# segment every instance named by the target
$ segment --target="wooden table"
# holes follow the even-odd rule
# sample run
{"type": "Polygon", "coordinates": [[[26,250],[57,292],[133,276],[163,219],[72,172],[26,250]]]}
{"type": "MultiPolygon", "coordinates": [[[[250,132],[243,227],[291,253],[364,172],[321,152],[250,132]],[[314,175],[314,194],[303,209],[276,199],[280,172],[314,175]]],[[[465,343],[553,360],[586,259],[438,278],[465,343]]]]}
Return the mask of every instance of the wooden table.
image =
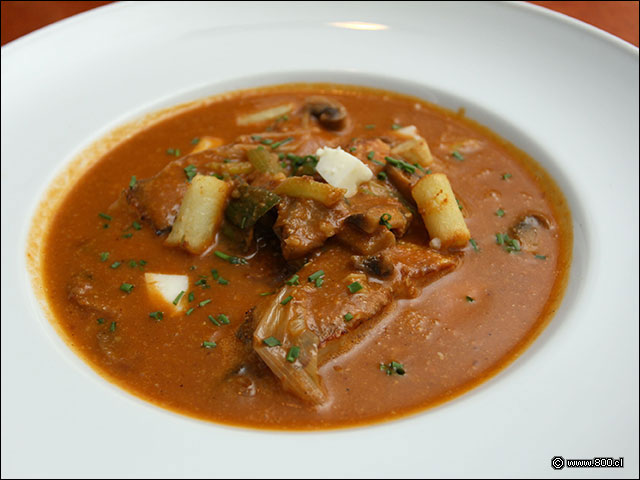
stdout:
{"type": "MultiPolygon", "coordinates": [[[[1,1],[1,44],[3,45],[32,31],[65,18],[112,2],[106,1],[1,1]]],[[[638,46],[639,28],[638,16],[639,12],[639,1],[533,1],[532,3],[557,11],[578,19],[602,29],[638,46]]]]}

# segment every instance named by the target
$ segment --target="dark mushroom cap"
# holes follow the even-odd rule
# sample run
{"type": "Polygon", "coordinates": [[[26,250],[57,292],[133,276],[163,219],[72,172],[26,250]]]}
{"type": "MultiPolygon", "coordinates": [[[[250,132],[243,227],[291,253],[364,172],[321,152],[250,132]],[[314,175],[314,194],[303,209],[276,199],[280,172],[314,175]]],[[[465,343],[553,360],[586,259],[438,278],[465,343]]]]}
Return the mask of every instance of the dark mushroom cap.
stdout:
{"type": "Polygon", "coordinates": [[[305,109],[316,118],[322,127],[328,130],[340,130],[345,127],[348,115],[346,108],[340,103],[327,97],[321,96],[311,96],[306,99],[305,104],[305,109]]]}

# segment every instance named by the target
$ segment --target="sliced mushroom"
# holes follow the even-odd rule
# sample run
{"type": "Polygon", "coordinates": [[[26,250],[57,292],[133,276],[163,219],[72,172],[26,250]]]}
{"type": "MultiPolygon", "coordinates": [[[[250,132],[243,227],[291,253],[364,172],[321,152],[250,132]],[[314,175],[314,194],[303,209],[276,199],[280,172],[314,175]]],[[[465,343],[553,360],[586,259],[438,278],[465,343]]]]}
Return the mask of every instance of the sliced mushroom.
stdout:
{"type": "Polygon", "coordinates": [[[305,110],[315,117],[323,128],[334,131],[343,129],[346,125],[348,114],[346,108],[340,103],[335,100],[321,96],[311,96],[306,99],[305,104],[305,110]]]}
{"type": "Polygon", "coordinates": [[[528,252],[532,252],[536,251],[538,244],[538,233],[541,228],[550,229],[550,223],[547,218],[539,214],[529,214],[520,218],[516,224],[512,226],[509,233],[512,238],[518,240],[521,249],[528,252]]]}

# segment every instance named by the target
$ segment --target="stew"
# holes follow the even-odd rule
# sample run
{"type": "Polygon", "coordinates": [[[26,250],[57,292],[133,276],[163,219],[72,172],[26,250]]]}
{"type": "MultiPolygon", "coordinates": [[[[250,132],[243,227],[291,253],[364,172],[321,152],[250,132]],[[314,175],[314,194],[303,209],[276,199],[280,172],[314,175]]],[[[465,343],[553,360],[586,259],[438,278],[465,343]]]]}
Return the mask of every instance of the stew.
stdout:
{"type": "Polygon", "coordinates": [[[549,321],[562,298],[571,258],[572,230],[567,203],[551,178],[534,160],[470,119],[408,96],[359,87],[307,84],[279,86],[233,93],[199,102],[150,122],[97,158],[66,191],[50,216],[44,205],[37,221],[49,216],[41,257],[34,256],[47,303],[64,338],[96,370],[125,389],[156,404],[201,419],[243,426],[284,429],[332,428],[381,421],[423,410],[460,394],[498,372],[526,348],[549,321]]]}

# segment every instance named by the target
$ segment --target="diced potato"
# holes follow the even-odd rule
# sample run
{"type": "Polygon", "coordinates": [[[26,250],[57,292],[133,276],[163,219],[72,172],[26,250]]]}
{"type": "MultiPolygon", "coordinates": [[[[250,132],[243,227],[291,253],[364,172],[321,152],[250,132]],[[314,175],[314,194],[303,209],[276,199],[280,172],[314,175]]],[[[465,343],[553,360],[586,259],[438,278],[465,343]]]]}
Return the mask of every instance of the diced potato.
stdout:
{"type": "Polygon", "coordinates": [[[318,182],[307,176],[300,177],[288,177],[274,189],[274,193],[281,195],[286,195],[290,197],[303,198],[315,200],[321,203],[327,207],[331,207],[335,205],[344,197],[346,190],[341,188],[337,188],[325,183],[318,182]]]}
{"type": "Polygon", "coordinates": [[[445,174],[435,173],[424,177],[413,187],[412,194],[431,238],[440,240],[440,245],[445,248],[449,247],[460,248],[466,246],[470,238],[470,234],[460,210],[448,179],[445,174]]]}
{"type": "Polygon", "coordinates": [[[212,243],[217,229],[222,219],[230,189],[229,184],[215,177],[197,174],[192,180],[185,194],[176,219],[170,233],[165,242],[168,246],[180,246],[192,253],[197,254],[204,252],[212,243]]]}
{"type": "Polygon", "coordinates": [[[186,295],[189,285],[189,280],[187,275],[164,274],[156,273],[145,273],[145,281],[148,293],[161,308],[166,308],[177,311],[183,310],[186,303],[186,295]],[[176,299],[178,300],[174,305],[176,299]],[[182,296],[179,295],[183,292],[182,296]]]}
{"type": "Polygon", "coordinates": [[[431,165],[433,158],[426,140],[420,137],[417,137],[403,142],[394,147],[391,151],[392,155],[397,155],[402,157],[410,163],[420,165],[424,167],[431,165]]]}
{"type": "Polygon", "coordinates": [[[238,175],[247,174],[253,171],[254,167],[251,163],[247,162],[231,162],[227,163],[221,162],[211,162],[205,166],[210,169],[216,173],[234,175],[238,175]]]}
{"type": "Polygon", "coordinates": [[[236,124],[239,126],[245,126],[264,122],[278,118],[292,111],[295,105],[291,103],[274,107],[250,114],[242,115],[236,118],[236,124]]]}
{"type": "Polygon", "coordinates": [[[197,153],[205,150],[212,149],[216,148],[224,144],[224,140],[217,137],[205,136],[201,137],[199,141],[191,152],[192,153],[197,153]]]}

